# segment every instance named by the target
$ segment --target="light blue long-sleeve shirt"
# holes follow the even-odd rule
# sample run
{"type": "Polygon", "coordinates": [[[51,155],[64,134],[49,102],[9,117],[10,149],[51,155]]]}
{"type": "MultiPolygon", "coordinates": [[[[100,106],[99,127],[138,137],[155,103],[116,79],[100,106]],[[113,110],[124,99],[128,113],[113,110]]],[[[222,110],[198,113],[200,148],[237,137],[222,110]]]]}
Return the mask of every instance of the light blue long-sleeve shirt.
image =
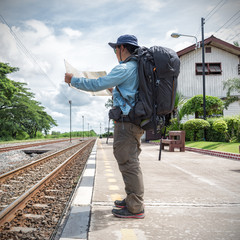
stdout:
{"type": "MultiPolygon", "coordinates": [[[[138,74],[137,61],[132,60],[125,63],[122,62],[111,70],[111,72],[105,76],[97,79],[93,79],[81,78],[72,77],[71,81],[71,85],[76,88],[86,91],[99,91],[117,86],[119,89],[123,97],[128,100],[133,107],[135,104],[135,95],[136,97],[139,82],[138,79],[138,74]]],[[[113,106],[119,106],[121,109],[124,115],[128,114],[131,108],[127,102],[123,99],[115,87],[113,93],[113,106]]]]}

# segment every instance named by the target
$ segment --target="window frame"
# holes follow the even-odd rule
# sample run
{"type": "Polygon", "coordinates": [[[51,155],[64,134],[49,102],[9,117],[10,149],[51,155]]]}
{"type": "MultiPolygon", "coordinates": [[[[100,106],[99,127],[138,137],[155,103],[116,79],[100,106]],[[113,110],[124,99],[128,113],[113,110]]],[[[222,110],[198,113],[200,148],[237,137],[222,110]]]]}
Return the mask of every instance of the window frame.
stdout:
{"type": "MultiPolygon", "coordinates": [[[[222,67],[221,62],[208,62],[210,63],[205,63],[205,75],[222,75],[222,67]],[[216,69],[216,71],[210,70],[213,69],[214,67],[219,68],[218,72],[216,69]]],[[[195,63],[195,74],[198,75],[202,75],[202,63],[195,63]],[[201,67],[201,69],[198,68],[201,67]]]]}

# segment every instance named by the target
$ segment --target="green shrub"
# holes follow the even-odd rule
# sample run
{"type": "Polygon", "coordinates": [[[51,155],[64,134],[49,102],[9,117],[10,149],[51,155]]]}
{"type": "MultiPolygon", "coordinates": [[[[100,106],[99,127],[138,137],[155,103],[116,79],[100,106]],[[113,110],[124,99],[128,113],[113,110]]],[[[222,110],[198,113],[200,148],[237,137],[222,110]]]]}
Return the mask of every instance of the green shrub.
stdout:
{"type": "Polygon", "coordinates": [[[19,130],[16,135],[16,139],[18,140],[22,140],[29,139],[29,136],[25,131],[19,130]]]}
{"type": "Polygon", "coordinates": [[[105,133],[104,134],[103,132],[102,137],[106,137],[104,138],[109,137],[113,137],[113,132],[109,132],[109,135],[108,132],[105,133]]]}
{"type": "Polygon", "coordinates": [[[9,135],[9,132],[5,130],[2,130],[1,133],[0,137],[0,141],[9,141],[13,140],[13,137],[9,135]]]}
{"type": "Polygon", "coordinates": [[[226,134],[223,133],[225,132],[220,132],[216,131],[213,127],[213,123],[214,125],[215,121],[218,121],[224,118],[208,118],[207,121],[209,122],[210,126],[206,131],[206,140],[208,141],[219,142],[223,142],[227,141],[226,138],[226,134]]]}
{"type": "Polygon", "coordinates": [[[204,129],[209,128],[210,126],[210,125],[206,120],[200,119],[191,119],[184,123],[183,128],[185,131],[186,129],[186,139],[189,140],[193,141],[200,140],[204,137],[204,129]]]}
{"type": "Polygon", "coordinates": [[[229,141],[234,142],[240,142],[240,115],[235,115],[237,116],[227,116],[222,119],[226,122],[226,125],[227,123],[228,131],[229,141]]]}
{"type": "Polygon", "coordinates": [[[185,122],[184,127],[184,129],[189,130],[197,130],[195,131],[210,127],[210,125],[206,120],[200,119],[190,119],[192,120],[187,120],[189,121],[185,122]]]}
{"type": "Polygon", "coordinates": [[[219,119],[215,121],[214,120],[213,126],[212,124],[214,130],[220,133],[226,133],[228,128],[227,124],[223,119],[219,119]]]}
{"type": "Polygon", "coordinates": [[[37,131],[36,135],[36,139],[40,139],[45,137],[44,136],[42,132],[38,131],[37,131]]]}
{"type": "Polygon", "coordinates": [[[186,130],[186,138],[185,136],[186,141],[203,141],[204,139],[204,130],[199,130],[195,132],[191,130],[186,130]]]}
{"type": "Polygon", "coordinates": [[[173,118],[170,120],[170,124],[166,127],[166,131],[165,132],[165,127],[162,128],[162,136],[164,133],[166,137],[169,133],[169,131],[178,131],[183,129],[183,125],[181,122],[180,124],[177,118],[173,118]]]}
{"type": "Polygon", "coordinates": [[[180,130],[180,125],[177,119],[178,118],[173,118],[170,120],[170,124],[167,128],[168,131],[175,131],[180,130]]]}
{"type": "MultiPolygon", "coordinates": [[[[231,116],[216,118],[208,118],[207,121],[209,123],[209,127],[207,127],[206,132],[206,140],[208,141],[219,142],[240,142],[240,115],[236,115],[238,116],[231,116]]],[[[199,119],[194,119],[186,122],[183,127],[186,131],[186,140],[189,141],[193,141],[200,140],[203,138],[204,134],[203,125],[202,127],[201,122],[205,120],[199,119]]]]}
{"type": "Polygon", "coordinates": [[[226,116],[228,117],[214,118],[209,118],[208,121],[210,123],[210,127],[207,131],[207,139],[208,141],[227,142],[240,142],[240,116],[226,116]]]}

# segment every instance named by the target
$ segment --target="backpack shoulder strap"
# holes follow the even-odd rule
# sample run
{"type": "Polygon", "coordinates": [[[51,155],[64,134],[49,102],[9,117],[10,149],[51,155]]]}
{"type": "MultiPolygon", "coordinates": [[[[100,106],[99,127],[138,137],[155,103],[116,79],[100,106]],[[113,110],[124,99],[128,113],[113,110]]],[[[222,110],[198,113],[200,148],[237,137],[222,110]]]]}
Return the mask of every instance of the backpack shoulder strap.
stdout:
{"type": "Polygon", "coordinates": [[[118,87],[117,85],[116,88],[120,95],[131,108],[133,109],[133,108],[132,104],[127,100],[129,99],[124,98],[122,94],[121,93],[121,92],[118,87]]]}
{"type": "Polygon", "coordinates": [[[136,55],[130,55],[130,56],[126,58],[123,62],[124,63],[126,63],[132,60],[138,61],[137,60],[137,59],[136,55]]]}

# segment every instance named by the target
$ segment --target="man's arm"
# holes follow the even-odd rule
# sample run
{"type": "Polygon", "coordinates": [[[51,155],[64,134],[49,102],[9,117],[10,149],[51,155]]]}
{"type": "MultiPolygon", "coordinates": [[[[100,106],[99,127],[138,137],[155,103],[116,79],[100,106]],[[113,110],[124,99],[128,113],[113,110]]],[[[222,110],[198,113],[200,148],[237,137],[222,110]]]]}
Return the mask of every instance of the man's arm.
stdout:
{"type": "Polygon", "coordinates": [[[72,73],[66,73],[65,76],[65,82],[76,88],[79,89],[86,91],[100,91],[102,90],[111,88],[118,85],[127,80],[128,75],[127,74],[127,70],[126,72],[125,68],[120,65],[118,65],[107,75],[99,78],[97,79],[89,79],[82,77],[78,78],[74,77],[72,73]]]}

